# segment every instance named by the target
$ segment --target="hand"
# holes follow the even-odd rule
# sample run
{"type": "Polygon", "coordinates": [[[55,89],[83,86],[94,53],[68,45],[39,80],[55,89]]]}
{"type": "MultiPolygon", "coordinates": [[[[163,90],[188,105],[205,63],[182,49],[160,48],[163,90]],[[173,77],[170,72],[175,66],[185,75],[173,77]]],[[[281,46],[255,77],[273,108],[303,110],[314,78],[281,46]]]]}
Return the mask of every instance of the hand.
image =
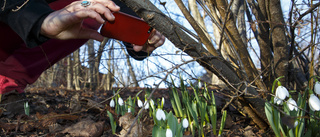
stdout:
{"type": "Polygon", "coordinates": [[[157,30],[153,29],[150,35],[146,44],[142,46],[134,45],[133,43],[133,47],[134,51],[138,52],[140,51],[144,51],[148,53],[150,53],[157,48],[163,45],[165,41],[165,37],[159,32],[157,30]]]}
{"type": "Polygon", "coordinates": [[[113,21],[115,18],[112,13],[120,10],[120,7],[116,5],[113,1],[109,0],[91,0],[89,6],[85,7],[81,5],[81,1],[76,1],[72,3],[64,8],[60,10],[53,12],[46,17],[41,27],[41,34],[50,38],[65,40],[68,39],[94,39],[99,41],[103,41],[103,36],[94,29],[82,26],[83,20],[88,19],[86,18],[91,18],[95,20],[98,26],[99,26],[105,22],[104,18],[108,21],[113,21]]]}

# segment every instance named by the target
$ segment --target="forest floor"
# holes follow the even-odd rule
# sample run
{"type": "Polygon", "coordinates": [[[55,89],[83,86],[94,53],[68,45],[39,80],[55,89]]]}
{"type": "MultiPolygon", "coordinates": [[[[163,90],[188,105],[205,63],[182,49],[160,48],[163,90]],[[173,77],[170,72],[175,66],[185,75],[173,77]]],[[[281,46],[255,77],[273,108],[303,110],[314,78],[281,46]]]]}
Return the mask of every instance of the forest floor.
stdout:
{"type": "MultiPolygon", "coordinates": [[[[30,116],[25,115],[23,107],[18,110],[20,114],[15,114],[4,108],[7,106],[0,106],[0,135],[3,136],[58,136],[96,136],[117,137],[124,136],[139,110],[137,108],[134,115],[128,114],[122,116],[118,116],[115,113],[114,108],[110,108],[108,99],[113,95],[113,91],[84,91],[86,90],[77,91],[67,90],[63,88],[27,88],[25,99],[19,102],[20,105],[28,101],[30,108],[30,116]],[[107,115],[107,110],[112,113],[117,123],[117,127],[116,134],[112,134],[109,117],[107,115]]],[[[252,121],[249,117],[243,115],[230,105],[227,108],[228,113],[225,127],[223,131],[223,136],[240,137],[266,137],[273,136],[272,131],[268,130],[264,131],[259,129],[252,121]]],[[[148,111],[142,114],[142,118],[140,123],[142,128],[141,132],[132,131],[130,135],[141,136],[151,136],[153,124],[153,120],[148,115],[148,111]]],[[[165,98],[164,110],[168,112],[173,110],[169,99],[168,89],[158,89],[153,93],[153,98],[165,98]]],[[[215,89],[210,90],[216,90],[215,94],[216,98],[216,103],[218,111],[218,120],[217,129],[219,129],[220,125],[221,114],[220,113],[226,102],[223,95],[215,89]]],[[[134,97],[139,91],[143,91],[146,89],[136,88],[125,89],[121,89],[120,95],[124,100],[129,96],[134,97]]],[[[206,129],[206,136],[214,136],[211,129],[206,129]]],[[[185,131],[184,137],[192,136],[190,131],[185,131]]],[[[139,95],[142,100],[144,99],[144,91],[139,95]]]]}

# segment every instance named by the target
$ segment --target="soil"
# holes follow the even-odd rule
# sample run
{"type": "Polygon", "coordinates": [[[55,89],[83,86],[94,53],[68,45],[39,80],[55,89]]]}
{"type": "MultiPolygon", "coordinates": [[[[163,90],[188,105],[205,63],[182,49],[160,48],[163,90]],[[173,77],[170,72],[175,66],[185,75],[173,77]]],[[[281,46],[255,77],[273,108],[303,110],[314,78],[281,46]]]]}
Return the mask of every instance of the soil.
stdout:
{"type": "MultiPolygon", "coordinates": [[[[134,115],[128,113],[123,116],[116,115],[114,108],[109,107],[110,98],[113,94],[113,91],[96,91],[80,90],[81,91],[68,90],[64,88],[28,88],[25,94],[25,98],[21,101],[18,100],[19,104],[10,107],[15,107],[20,105],[17,110],[8,109],[9,105],[10,104],[0,105],[0,135],[3,136],[60,136],[96,136],[117,137],[124,136],[132,124],[139,110],[137,107],[134,115]],[[112,134],[109,117],[108,116],[107,111],[112,113],[117,123],[117,129],[115,134],[112,134]],[[28,102],[30,109],[30,114],[28,117],[20,106],[24,104],[24,102],[28,102]]],[[[223,136],[242,137],[266,137],[273,136],[272,130],[261,130],[254,124],[250,118],[237,111],[232,104],[227,107],[228,114],[225,127],[223,131],[223,136]]],[[[148,112],[143,112],[140,120],[140,124],[135,124],[129,136],[151,136],[153,124],[153,120],[149,117],[148,112]]],[[[151,98],[159,98],[164,97],[165,101],[164,110],[168,112],[173,111],[169,99],[169,89],[157,89],[151,98]]],[[[144,95],[146,89],[138,88],[126,88],[124,89],[120,89],[120,95],[124,100],[130,96],[132,97],[136,96],[138,92],[143,91],[138,95],[143,101],[144,95]]],[[[226,103],[226,98],[221,94],[223,91],[215,89],[210,89],[215,91],[216,102],[218,111],[219,113],[226,103]]],[[[211,129],[206,129],[206,136],[214,136],[211,129]]],[[[190,131],[188,129],[184,134],[185,137],[192,136],[190,131]]],[[[218,114],[218,120],[217,129],[219,129],[220,123],[221,114],[218,114]]],[[[119,89],[115,89],[114,92],[115,92],[119,89]]]]}

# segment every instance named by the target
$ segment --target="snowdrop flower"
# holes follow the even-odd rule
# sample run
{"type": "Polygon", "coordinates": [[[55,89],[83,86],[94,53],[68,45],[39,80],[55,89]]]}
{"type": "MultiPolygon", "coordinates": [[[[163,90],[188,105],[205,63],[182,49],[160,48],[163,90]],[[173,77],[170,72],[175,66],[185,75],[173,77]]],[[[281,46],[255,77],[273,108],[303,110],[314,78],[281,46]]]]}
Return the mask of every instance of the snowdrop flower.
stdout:
{"type": "Polygon", "coordinates": [[[184,118],[182,122],[183,129],[184,128],[188,128],[189,124],[187,118],[184,118]]]}
{"type": "Polygon", "coordinates": [[[309,100],[308,99],[309,103],[309,106],[312,111],[319,111],[320,109],[320,101],[318,97],[317,97],[313,94],[311,94],[309,100]]]}
{"type": "Polygon", "coordinates": [[[295,121],[294,125],[294,129],[298,124],[298,121],[295,121]]]}
{"type": "Polygon", "coordinates": [[[145,100],[144,107],[145,109],[149,109],[149,103],[146,101],[145,100]]]}
{"type": "Polygon", "coordinates": [[[150,103],[150,105],[154,106],[154,102],[151,98],[150,103]]]}
{"type": "Polygon", "coordinates": [[[122,106],[124,105],[124,102],[122,98],[120,97],[119,96],[118,101],[119,105],[122,106]]]}
{"type": "Polygon", "coordinates": [[[202,84],[199,80],[198,85],[198,87],[201,88],[202,86],[202,84]]]}
{"type": "Polygon", "coordinates": [[[318,81],[317,81],[314,86],[314,92],[319,95],[320,93],[320,82],[318,81]]]}
{"type": "Polygon", "coordinates": [[[287,89],[286,88],[282,86],[278,86],[276,90],[274,101],[274,103],[275,101],[278,105],[283,103],[281,102],[287,97],[289,97],[289,93],[287,89]]]}
{"type": "Polygon", "coordinates": [[[172,137],[173,135],[172,130],[169,128],[167,128],[166,133],[166,137],[172,137]]]}
{"type": "Polygon", "coordinates": [[[142,109],[143,105],[142,101],[138,98],[137,104],[140,109],[141,107],[142,109]]]}
{"type": "Polygon", "coordinates": [[[162,108],[165,102],[164,96],[163,98],[162,96],[161,104],[162,108]]]}
{"type": "Polygon", "coordinates": [[[278,97],[274,97],[274,102],[279,105],[282,105],[283,104],[283,100],[279,99],[278,97]]]}
{"type": "Polygon", "coordinates": [[[25,114],[29,116],[30,114],[30,105],[29,107],[28,102],[25,102],[24,105],[25,114]]]}
{"type": "Polygon", "coordinates": [[[110,102],[110,107],[113,107],[111,108],[115,107],[115,102],[113,98],[110,102]]]}
{"type": "Polygon", "coordinates": [[[190,80],[191,79],[187,79],[187,83],[191,86],[192,84],[190,80]]]}
{"type": "Polygon", "coordinates": [[[163,110],[161,109],[157,109],[156,116],[157,120],[161,121],[159,120],[165,120],[166,118],[166,116],[163,110]]]}
{"type": "Polygon", "coordinates": [[[287,105],[290,111],[294,110],[298,111],[298,109],[296,101],[295,101],[291,98],[289,98],[287,102],[287,105]]]}

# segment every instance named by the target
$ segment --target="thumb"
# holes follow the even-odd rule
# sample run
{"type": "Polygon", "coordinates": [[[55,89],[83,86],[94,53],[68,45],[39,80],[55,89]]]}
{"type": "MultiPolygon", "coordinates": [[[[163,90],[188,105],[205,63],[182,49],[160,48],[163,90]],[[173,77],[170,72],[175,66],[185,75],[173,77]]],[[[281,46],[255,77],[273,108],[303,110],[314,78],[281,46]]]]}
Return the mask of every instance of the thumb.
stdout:
{"type": "Polygon", "coordinates": [[[133,44],[132,43],[133,47],[133,50],[136,52],[142,51],[144,48],[144,46],[140,46],[133,44]]]}
{"type": "Polygon", "coordinates": [[[100,33],[95,30],[89,29],[83,28],[85,29],[82,29],[78,36],[78,38],[83,39],[92,39],[102,42],[104,38],[100,33]]]}

